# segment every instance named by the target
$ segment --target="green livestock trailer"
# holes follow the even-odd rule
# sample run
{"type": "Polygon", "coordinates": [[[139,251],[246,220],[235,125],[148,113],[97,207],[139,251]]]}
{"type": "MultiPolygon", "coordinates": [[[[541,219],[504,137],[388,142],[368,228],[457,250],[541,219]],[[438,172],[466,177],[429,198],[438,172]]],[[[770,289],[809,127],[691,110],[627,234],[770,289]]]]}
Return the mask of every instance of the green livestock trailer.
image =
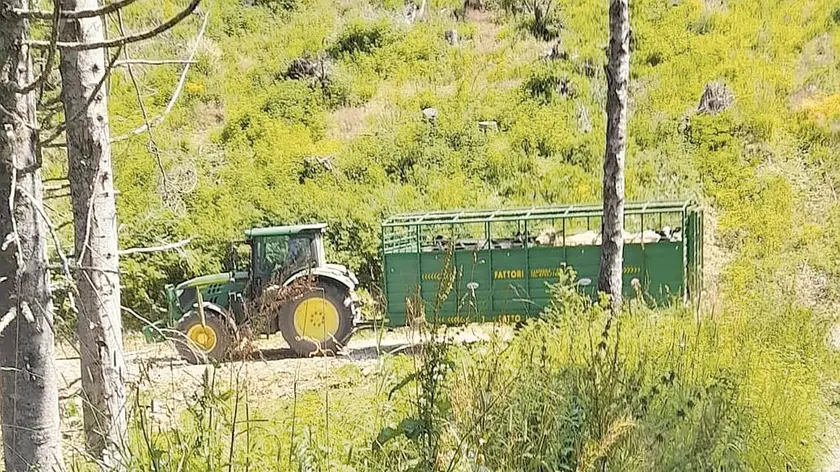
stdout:
{"type": "MultiPolygon", "coordinates": [[[[601,205],[574,205],[522,209],[445,211],[393,216],[382,224],[383,287],[386,297],[385,317],[389,328],[407,325],[407,300],[419,293],[429,307],[437,297],[443,273],[454,274],[452,289],[447,292],[438,316],[446,324],[492,321],[517,323],[540,314],[549,301],[548,284],[558,281],[564,266],[574,268],[581,289],[595,296],[600,258],[600,231],[602,211],[601,205]]],[[[200,276],[165,288],[169,307],[167,316],[146,328],[148,339],[167,338],[160,333],[179,333],[174,339],[182,356],[192,363],[224,359],[243,329],[266,334],[281,333],[294,351],[301,356],[341,350],[355,331],[370,323],[362,319],[355,275],[345,266],[329,262],[324,243],[326,224],[313,224],[247,229],[241,248],[251,254],[240,267],[233,244],[228,272],[200,276]]],[[[703,220],[701,208],[688,201],[628,203],[625,208],[624,283],[626,296],[643,296],[651,303],[686,302],[700,294],[702,278],[703,220]]]]}
{"type": "MultiPolygon", "coordinates": [[[[419,293],[428,308],[437,297],[442,273],[448,260],[455,275],[453,287],[440,307],[439,321],[446,324],[493,321],[516,323],[539,315],[549,301],[548,284],[557,281],[563,266],[571,267],[576,272],[581,290],[596,295],[600,258],[601,205],[569,205],[536,208],[472,211],[444,211],[400,215],[389,218],[382,224],[382,250],[387,323],[392,327],[406,324],[406,299],[419,293]]],[[[624,296],[644,296],[649,303],[665,304],[677,300],[685,302],[699,294],[702,287],[703,216],[701,209],[690,201],[629,202],[625,207],[624,262],[624,296]]]]}

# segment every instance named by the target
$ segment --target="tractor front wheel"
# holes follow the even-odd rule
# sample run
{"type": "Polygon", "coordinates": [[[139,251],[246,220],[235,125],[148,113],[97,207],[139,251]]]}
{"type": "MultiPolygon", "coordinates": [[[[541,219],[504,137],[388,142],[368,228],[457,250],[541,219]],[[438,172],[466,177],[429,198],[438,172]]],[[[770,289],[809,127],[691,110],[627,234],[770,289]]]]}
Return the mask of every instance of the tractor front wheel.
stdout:
{"type": "Polygon", "coordinates": [[[176,347],[181,357],[191,364],[202,364],[208,360],[223,361],[227,355],[230,344],[231,331],[221,316],[205,309],[204,323],[202,324],[199,313],[193,311],[183,316],[178,325],[178,331],[183,334],[183,339],[176,340],[176,347]]]}
{"type": "Polygon", "coordinates": [[[278,325],[281,333],[288,344],[300,356],[310,356],[319,354],[334,355],[346,344],[352,334],[354,317],[350,303],[350,294],[347,289],[328,282],[318,281],[312,288],[284,306],[279,315],[278,325]]]}

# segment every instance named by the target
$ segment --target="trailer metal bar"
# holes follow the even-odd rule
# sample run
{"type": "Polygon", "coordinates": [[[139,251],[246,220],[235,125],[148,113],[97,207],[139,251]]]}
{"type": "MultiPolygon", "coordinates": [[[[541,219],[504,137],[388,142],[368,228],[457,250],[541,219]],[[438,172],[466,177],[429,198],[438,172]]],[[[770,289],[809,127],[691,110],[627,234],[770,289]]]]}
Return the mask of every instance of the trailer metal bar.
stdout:
{"type": "MultiPolygon", "coordinates": [[[[456,222],[461,223],[482,223],[488,221],[515,221],[557,218],[586,218],[601,217],[603,213],[603,207],[596,205],[564,205],[562,206],[521,208],[470,211],[464,210],[428,212],[417,214],[405,214],[395,215],[389,218],[382,225],[386,227],[445,224],[456,222]]],[[[625,207],[625,215],[658,214],[665,212],[683,213],[694,203],[689,200],[682,201],[656,201],[634,202],[628,203],[625,207]]]]}

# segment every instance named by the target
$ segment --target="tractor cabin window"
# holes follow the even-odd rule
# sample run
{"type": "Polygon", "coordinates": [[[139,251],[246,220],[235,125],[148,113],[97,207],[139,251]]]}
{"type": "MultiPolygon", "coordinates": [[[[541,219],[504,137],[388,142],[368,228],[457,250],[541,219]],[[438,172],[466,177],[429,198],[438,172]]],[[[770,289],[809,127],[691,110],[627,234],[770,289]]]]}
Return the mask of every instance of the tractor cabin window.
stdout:
{"type": "Polygon", "coordinates": [[[272,278],[278,278],[282,280],[301,270],[312,267],[316,260],[312,247],[313,239],[307,235],[296,235],[292,236],[279,236],[264,238],[262,245],[262,251],[263,258],[262,263],[263,273],[270,274],[272,278]]]}

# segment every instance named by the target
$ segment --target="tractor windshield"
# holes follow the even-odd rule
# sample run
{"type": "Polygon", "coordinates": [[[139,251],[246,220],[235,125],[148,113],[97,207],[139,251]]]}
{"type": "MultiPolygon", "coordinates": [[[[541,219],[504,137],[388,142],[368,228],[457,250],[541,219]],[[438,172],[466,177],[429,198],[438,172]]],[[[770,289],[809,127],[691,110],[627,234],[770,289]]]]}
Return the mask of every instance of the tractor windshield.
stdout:
{"type": "Polygon", "coordinates": [[[301,270],[314,266],[317,262],[313,245],[313,238],[309,235],[300,234],[291,236],[286,235],[261,238],[257,245],[257,260],[262,274],[270,278],[276,278],[283,280],[289,276],[301,270]]]}

